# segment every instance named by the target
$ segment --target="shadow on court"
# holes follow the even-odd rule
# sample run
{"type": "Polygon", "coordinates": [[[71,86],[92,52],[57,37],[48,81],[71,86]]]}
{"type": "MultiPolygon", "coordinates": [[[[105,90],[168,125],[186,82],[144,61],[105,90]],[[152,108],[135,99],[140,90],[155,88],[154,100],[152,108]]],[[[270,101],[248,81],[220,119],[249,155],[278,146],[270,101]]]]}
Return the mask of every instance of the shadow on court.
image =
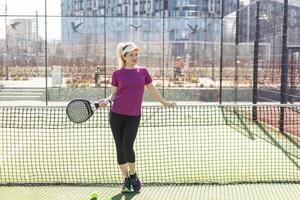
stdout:
{"type": "Polygon", "coordinates": [[[139,192],[134,192],[130,193],[119,193],[114,196],[111,197],[106,199],[107,200],[130,200],[135,196],[139,194],[139,192]]]}

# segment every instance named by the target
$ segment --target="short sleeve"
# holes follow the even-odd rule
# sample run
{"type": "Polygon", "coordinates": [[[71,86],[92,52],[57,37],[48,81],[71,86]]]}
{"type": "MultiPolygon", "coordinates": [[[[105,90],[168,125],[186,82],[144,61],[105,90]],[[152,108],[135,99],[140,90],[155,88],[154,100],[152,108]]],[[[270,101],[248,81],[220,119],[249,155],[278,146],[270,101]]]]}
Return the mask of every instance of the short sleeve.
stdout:
{"type": "Polygon", "coordinates": [[[115,70],[112,74],[112,78],[111,85],[115,87],[119,87],[118,86],[117,74],[115,70]]]}
{"type": "Polygon", "coordinates": [[[145,67],[145,85],[146,85],[152,82],[152,79],[147,69],[145,67]]]}

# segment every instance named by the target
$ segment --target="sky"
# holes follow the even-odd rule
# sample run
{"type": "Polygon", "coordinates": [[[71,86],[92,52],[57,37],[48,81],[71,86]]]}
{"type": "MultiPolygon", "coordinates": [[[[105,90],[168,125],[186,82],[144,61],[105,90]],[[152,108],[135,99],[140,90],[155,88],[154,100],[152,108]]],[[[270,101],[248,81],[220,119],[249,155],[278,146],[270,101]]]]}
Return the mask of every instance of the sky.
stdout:
{"type": "MultiPolygon", "coordinates": [[[[7,0],[7,15],[25,15],[23,16],[19,16],[18,18],[25,18],[29,16],[33,19],[36,14],[37,10],[39,15],[45,15],[45,0],[7,0]]],[[[48,40],[55,39],[60,39],[61,35],[61,17],[47,17],[48,31],[48,35],[47,33],[48,40]]],[[[61,16],[61,7],[60,9],[61,0],[47,0],[47,16],[61,16]]],[[[5,37],[5,23],[4,19],[5,9],[5,0],[0,0],[0,16],[0,31],[0,39],[5,37]]],[[[43,38],[45,38],[44,34],[45,24],[44,17],[39,17],[39,35],[43,38]]],[[[289,4],[297,6],[300,6],[300,0],[289,0],[289,4]]],[[[246,5],[250,3],[250,0],[239,0],[246,5]]],[[[274,0],[281,2],[284,0],[274,0]]],[[[17,17],[7,17],[10,18],[17,18],[17,17]]]]}
{"type": "MultiPolygon", "coordinates": [[[[25,16],[13,17],[9,17],[6,19],[13,18],[26,18],[26,16],[31,16],[32,19],[36,15],[37,10],[39,15],[45,15],[45,0],[7,0],[7,15],[23,15],[25,16]]],[[[47,19],[48,29],[48,36],[47,34],[48,39],[60,39],[61,35],[61,18],[51,17],[47,19]]],[[[47,0],[47,16],[61,16],[61,7],[60,9],[61,0],[47,0]]],[[[44,17],[41,16],[39,19],[39,28],[40,36],[44,39],[44,33],[45,25],[44,17]]],[[[0,38],[4,38],[5,34],[5,23],[4,16],[0,16],[0,38]]],[[[5,0],[0,0],[0,15],[5,15],[5,0]]]]}

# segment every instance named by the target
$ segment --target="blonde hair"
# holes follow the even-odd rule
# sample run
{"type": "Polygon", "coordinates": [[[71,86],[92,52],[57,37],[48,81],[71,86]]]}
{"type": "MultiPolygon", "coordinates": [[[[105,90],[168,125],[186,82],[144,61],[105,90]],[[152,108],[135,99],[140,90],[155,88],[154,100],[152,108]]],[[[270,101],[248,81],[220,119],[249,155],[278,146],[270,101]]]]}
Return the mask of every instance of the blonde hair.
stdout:
{"type": "Polygon", "coordinates": [[[122,57],[126,56],[126,54],[134,50],[139,50],[137,46],[134,43],[130,42],[126,42],[124,43],[119,43],[117,46],[117,50],[116,52],[118,63],[120,67],[124,67],[126,63],[125,62],[124,58],[122,57]]]}

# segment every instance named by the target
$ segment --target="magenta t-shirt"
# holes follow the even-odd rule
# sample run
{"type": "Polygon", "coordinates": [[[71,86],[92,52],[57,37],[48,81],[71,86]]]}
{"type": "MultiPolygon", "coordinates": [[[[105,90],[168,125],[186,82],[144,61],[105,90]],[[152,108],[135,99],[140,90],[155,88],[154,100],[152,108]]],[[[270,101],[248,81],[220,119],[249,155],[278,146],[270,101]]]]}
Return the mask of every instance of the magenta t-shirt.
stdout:
{"type": "Polygon", "coordinates": [[[115,97],[111,111],[115,113],[132,116],[137,116],[141,115],[141,107],[143,98],[144,90],[144,86],[152,82],[152,79],[147,69],[144,67],[137,66],[136,68],[130,69],[121,68],[113,71],[112,76],[112,81],[111,85],[118,88],[117,91],[116,97],[115,97]]]}

